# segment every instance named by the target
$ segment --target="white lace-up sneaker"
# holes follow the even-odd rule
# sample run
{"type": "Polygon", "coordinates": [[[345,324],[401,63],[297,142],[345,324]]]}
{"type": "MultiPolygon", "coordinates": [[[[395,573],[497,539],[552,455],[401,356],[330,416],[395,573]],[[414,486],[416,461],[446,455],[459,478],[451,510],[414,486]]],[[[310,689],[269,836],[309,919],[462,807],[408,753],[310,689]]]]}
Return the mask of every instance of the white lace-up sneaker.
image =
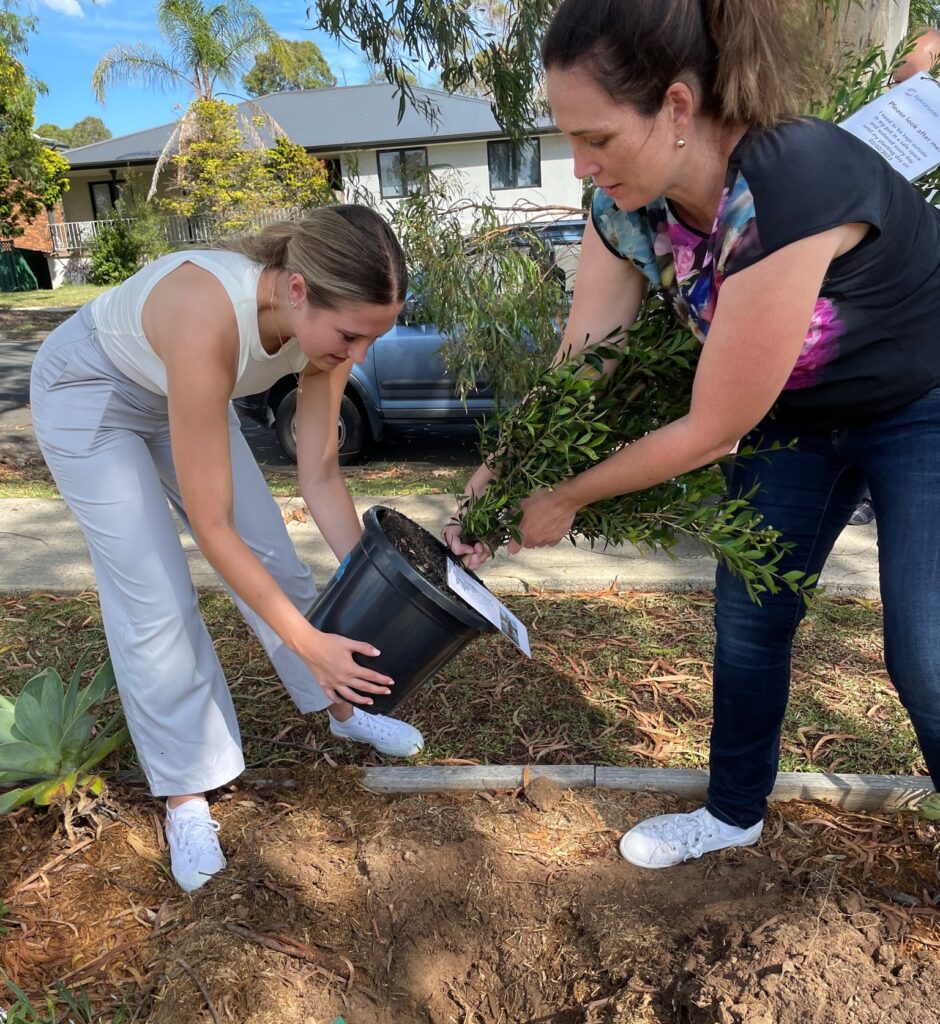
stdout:
{"type": "Polygon", "coordinates": [[[756,843],[762,832],[763,820],[746,829],[724,824],[703,807],[691,813],[662,815],[641,821],[620,839],[619,850],[624,859],[637,866],[654,869],[669,867],[700,857],[705,853],[732,847],[743,847],[756,843]]]}
{"type": "Polygon", "coordinates": [[[368,714],[354,707],[352,717],[342,723],[329,714],[329,725],[331,734],[335,737],[368,744],[381,753],[391,756],[404,757],[414,756],[424,748],[424,739],[419,730],[404,722],[377,714],[368,714]]]}
{"type": "Polygon", "coordinates": [[[167,810],[165,829],[170,852],[172,873],[181,888],[188,892],[199,888],[227,864],[217,838],[220,826],[211,816],[206,799],[193,799],[167,810]]]}

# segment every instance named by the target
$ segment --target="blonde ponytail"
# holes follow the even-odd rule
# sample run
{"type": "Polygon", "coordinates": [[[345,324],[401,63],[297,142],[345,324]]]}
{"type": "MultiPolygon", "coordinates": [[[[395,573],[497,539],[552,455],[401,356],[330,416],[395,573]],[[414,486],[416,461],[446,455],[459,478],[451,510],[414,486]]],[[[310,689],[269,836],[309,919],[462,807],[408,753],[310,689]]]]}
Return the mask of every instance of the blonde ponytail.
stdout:
{"type": "Polygon", "coordinates": [[[408,274],[404,254],[392,229],[378,213],[363,205],[347,204],[313,209],[303,220],[271,223],[256,234],[219,243],[218,248],[240,252],[266,267],[282,268],[302,275],[306,283],[308,299],[314,307],[333,309],[350,304],[390,305],[404,301],[407,292],[408,274]]]}

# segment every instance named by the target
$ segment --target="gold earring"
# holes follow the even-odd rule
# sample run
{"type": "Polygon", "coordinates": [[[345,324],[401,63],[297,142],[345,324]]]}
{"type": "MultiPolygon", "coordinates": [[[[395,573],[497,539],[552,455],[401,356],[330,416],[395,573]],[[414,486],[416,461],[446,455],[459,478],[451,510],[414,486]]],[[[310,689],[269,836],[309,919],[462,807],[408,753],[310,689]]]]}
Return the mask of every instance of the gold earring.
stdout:
{"type": "Polygon", "coordinates": [[[683,138],[676,138],[676,144],[677,148],[684,148],[686,145],[686,140],[683,138]]]}

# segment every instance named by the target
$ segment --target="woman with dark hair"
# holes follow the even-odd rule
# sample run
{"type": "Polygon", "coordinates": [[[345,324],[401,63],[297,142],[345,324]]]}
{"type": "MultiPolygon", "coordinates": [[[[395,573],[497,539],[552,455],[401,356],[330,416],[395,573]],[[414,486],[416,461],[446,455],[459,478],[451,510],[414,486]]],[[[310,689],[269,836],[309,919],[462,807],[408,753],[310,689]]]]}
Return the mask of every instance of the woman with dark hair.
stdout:
{"type": "Polygon", "coordinates": [[[230,782],[245,768],[232,698],[203,619],[168,500],[223,581],[301,712],[328,710],[331,733],[393,755],[415,755],[424,744],[420,733],[408,724],[357,710],[394,682],[353,659],[378,655],[373,645],[318,631],[306,620],[317,594],[309,568],[297,557],[280,512],[240,430],[230,399],[265,389],[289,371],[299,373],[297,420],[299,484],[306,503],[335,556],[341,560],[358,541],[362,528],[338,467],[337,413],[353,362],[361,362],[374,338],[392,328],[407,293],[407,270],[400,245],[384,219],[365,207],[350,205],[315,209],[303,221],[272,224],[256,235],[214,249],[181,251],[158,259],[87,305],[50,334],[39,350],[32,370],[31,401],[37,438],[57,485],[84,532],[96,574],[105,630],[128,726],[152,793],[167,798],[166,829],[174,877],[185,890],[193,890],[226,865],[204,793],[230,782]]]}
{"type": "MultiPolygon", "coordinates": [[[[911,718],[934,784],[940,781],[940,441],[940,215],[874,150],[831,123],[798,116],[803,71],[788,19],[793,6],[778,0],[564,0],[550,25],[542,48],[553,120],[572,142],[577,177],[593,179],[598,188],[584,238],[574,301],[558,360],[634,321],[647,288],[657,289],[703,344],[688,413],[557,486],[526,498],[521,526],[524,546],[555,544],[569,531],[576,511],[591,502],[655,485],[726,455],[739,438],[767,450],[777,440],[780,450],[728,467],[730,492],[758,490],[753,503],[792,546],[779,568],[818,574],[868,484],[877,514],[887,669],[911,718]]],[[[751,602],[742,583],[719,566],[716,584],[716,642],[709,795],[705,808],[643,821],[621,839],[621,854],[634,864],[661,869],[713,850],[757,842],[777,768],[781,727],[787,703],[792,639],[805,610],[802,598],[787,591],[751,602]]],[[[454,550],[476,567],[486,556],[450,526],[444,531],[454,550]]],[[[490,476],[482,466],[468,484],[467,493],[483,490],[490,476]]]]}

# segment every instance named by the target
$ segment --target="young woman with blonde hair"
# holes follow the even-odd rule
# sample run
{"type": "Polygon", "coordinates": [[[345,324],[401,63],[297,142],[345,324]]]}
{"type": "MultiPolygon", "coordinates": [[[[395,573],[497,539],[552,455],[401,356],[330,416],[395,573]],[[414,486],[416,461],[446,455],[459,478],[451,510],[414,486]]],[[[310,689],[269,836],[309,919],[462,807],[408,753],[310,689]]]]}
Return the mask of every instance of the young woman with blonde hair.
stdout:
{"type": "Polygon", "coordinates": [[[245,768],[231,695],[204,623],[169,505],[173,506],[267,651],[281,680],[302,713],[328,709],[332,734],[370,744],[386,754],[412,755],[424,745],[419,731],[404,723],[357,710],[375,693],[387,693],[393,681],[353,660],[378,654],[371,644],[317,631],[305,618],[317,595],[309,569],[296,555],[277,505],[242,435],[230,399],[264,390],[289,371],[300,374],[297,420],[299,488],[321,532],[339,560],[358,542],[362,527],[338,467],[338,409],[353,362],[361,362],[374,339],[393,327],[407,291],[407,272],[401,248],[388,225],[367,207],[348,205],[317,209],[301,222],[276,224],[222,249],[180,251],[152,262],[119,286],[101,295],[52,332],[40,348],[32,370],[31,404],[39,445],[65,500],[83,528],[96,574],[106,635],[131,736],[153,794],[167,798],[167,832],[174,876],[185,890],[195,889],[225,865],[204,793],[234,779],[245,768]]]}

